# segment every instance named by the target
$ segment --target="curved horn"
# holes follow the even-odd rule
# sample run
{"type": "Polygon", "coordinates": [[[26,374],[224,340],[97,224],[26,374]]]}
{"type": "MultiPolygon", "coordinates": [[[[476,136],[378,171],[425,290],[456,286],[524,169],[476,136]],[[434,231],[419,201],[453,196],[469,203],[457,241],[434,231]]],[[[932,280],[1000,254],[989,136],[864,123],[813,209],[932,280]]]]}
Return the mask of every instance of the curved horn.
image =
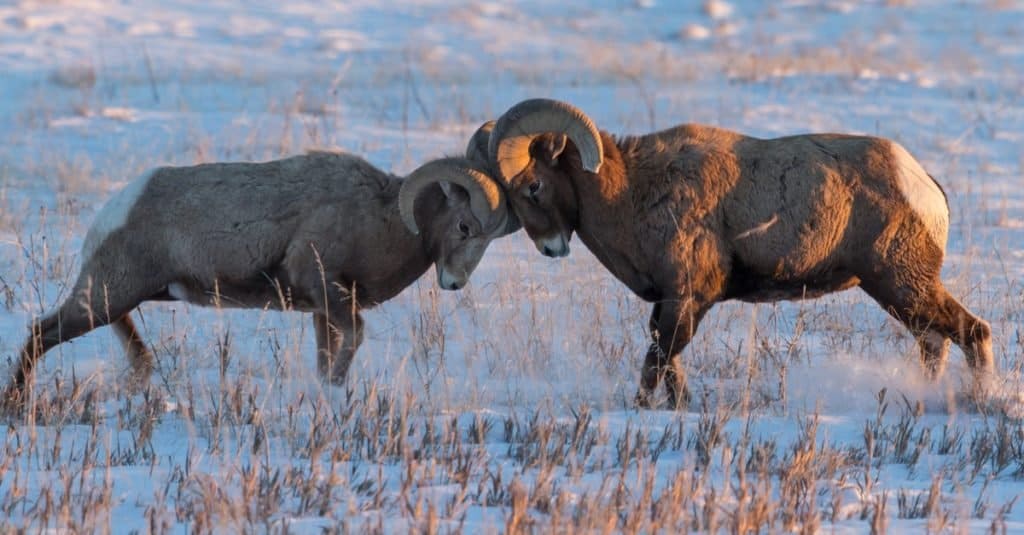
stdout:
{"type": "Polygon", "coordinates": [[[485,167],[489,166],[490,161],[489,156],[489,145],[490,135],[494,127],[496,122],[492,120],[486,122],[477,129],[468,143],[466,150],[466,158],[480,166],[485,167]]]}
{"type": "Polygon", "coordinates": [[[471,212],[485,226],[497,212],[507,210],[503,194],[497,183],[484,172],[465,159],[459,158],[445,158],[426,163],[414,171],[404,180],[399,193],[399,209],[401,217],[406,226],[415,234],[419,233],[414,214],[415,201],[425,188],[441,181],[447,181],[464,188],[469,194],[471,212]]]}
{"type": "MultiPolygon", "coordinates": [[[[497,121],[491,120],[482,124],[476,131],[471,138],[467,146],[466,153],[466,158],[470,160],[475,165],[487,169],[491,169],[489,154],[490,150],[489,145],[491,134],[497,121]]],[[[504,228],[501,235],[508,235],[516,232],[522,228],[520,221],[513,210],[510,207],[507,211],[508,217],[504,228]]],[[[489,173],[492,177],[494,173],[489,172],[489,173]]]]}
{"type": "Polygon", "coordinates": [[[502,231],[501,236],[505,236],[512,234],[516,232],[522,228],[522,224],[518,217],[512,209],[508,209],[508,216],[505,227],[502,231]]]}
{"type": "Polygon", "coordinates": [[[489,139],[489,155],[502,180],[507,183],[530,163],[529,147],[537,135],[550,132],[563,133],[574,143],[580,154],[584,168],[592,172],[598,172],[603,161],[603,148],[598,130],[586,114],[568,103],[549,99],[529,99],[513,106],[498,119],[489,139]]]}

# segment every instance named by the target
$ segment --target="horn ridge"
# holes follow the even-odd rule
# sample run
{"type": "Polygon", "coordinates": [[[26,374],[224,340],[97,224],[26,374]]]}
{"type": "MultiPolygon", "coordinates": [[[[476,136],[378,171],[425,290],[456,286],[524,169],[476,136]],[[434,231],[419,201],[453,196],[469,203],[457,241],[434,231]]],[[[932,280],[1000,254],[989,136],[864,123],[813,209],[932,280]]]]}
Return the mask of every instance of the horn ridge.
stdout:
{"type": "Polygon", "coordinates": [[[522,101],[508,109],[497,121],[489,137],[489,153],[492,166],[498,172],[500,180],[507,184],[530,164],[529,147],[538,135],[551,132],[563,133],[572,140],[580,154],[584,167],[591,172],[598,172],[603,161],[603,148],[599,132],[593,122],[583,111],[568,103],[547,98],[536,98],[522,101]]]}

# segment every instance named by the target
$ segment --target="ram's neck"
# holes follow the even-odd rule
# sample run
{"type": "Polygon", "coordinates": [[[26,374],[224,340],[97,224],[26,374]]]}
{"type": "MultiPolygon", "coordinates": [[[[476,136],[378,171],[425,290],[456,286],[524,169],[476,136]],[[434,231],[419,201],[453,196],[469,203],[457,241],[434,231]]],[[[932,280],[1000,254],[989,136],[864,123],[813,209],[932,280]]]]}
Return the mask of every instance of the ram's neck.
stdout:
{"type": "Polygon", "coordinates": [[[598,174],[583,171],[574,176],[574,180],[578,197],[581,202],[580,206],[611,205],[621,202],[626,198],[628,190],[628,170],[630,162],[624,160],[624,154],[617,145],[614,137],[602,131],[601,135],[604,154],[603,162],[598,174]]]}
{"type": "Polygon", "coordinates": [[[630,204],[628,171],[629,162],[624,160],[623,155],[612,136],[601,131],[602,142],[604,149],[604,158],[600,170],[596,173],[580,170],[572,175],[572,179],[578,216],[576,223],[577,231],[586,243],[588,236],[596,236],[606,230],[614,232],[622,212],[630,204]]]}
{"type": "Polygon", "coordinates": [[[630,152],[626,150],[611,135],[601,132],[604,155],[603,163],[598,173],[580,172],[572,177],[576,196],[578,216],[576,233],[587,247],[609,271],[641,297],[650,300],[657,298],[657,292],[654,288],[646,269],[646,264],[634,239],[634,224],[639,214],[634,213],[634,188],[630,181],[636,162],[632,160],[630,152]]]}
{"type": "Polygon", "coordinates": [[[420,223],[420,233],[416,236],[406,227],[400,215],[397,192],[400,185],[400,178],[393,194],[382,200],[382,219],[376,226],[378,231],[372,233],[362,245],[366,267],[357,283],[363,288],[364,296],[369,298],[365,305],[371,306],[392,298],[421,277],[433,263],[432,252],[426,241],[430,231],[425,228],[443,207],[444,198],[439,188],[427,188],[416,203],[417,219],[420,223]]]}

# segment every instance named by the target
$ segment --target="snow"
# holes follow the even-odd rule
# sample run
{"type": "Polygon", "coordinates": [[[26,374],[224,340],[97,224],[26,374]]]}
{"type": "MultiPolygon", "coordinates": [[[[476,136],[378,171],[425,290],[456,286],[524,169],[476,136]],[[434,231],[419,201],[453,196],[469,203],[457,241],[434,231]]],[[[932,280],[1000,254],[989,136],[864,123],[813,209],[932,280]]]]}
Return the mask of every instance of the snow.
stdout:
{"type": "MultiPolygon", "coordinates": [[[[1021,367],[1024,354],[1024,81],[1024,5],[998,1],[845,2],[824,0],[671,2],[623,0],[502,2],[441,0],[260,3],[92,0],[75,2],[20,2],[0,5],[0,358],[12,367],[31,317],[60,303],[75,275],[85,231],[105,201],[148,168],[222,160],[266,160],[316,147],[342,147],[396,173],[407,173],[429,158],[460,153],[476,127],[526,97],[548,97],[572,101],[606,131],[632,135],[686,122],[712,124],[763,137],[818,131],[873,134],[895,139],[941,183],[949,197],[951,226],[944,279],[954,296],[992,324],[999,376],[988,401],[976,407],[962,396],[970,373],[955,347],[945,379],[933,385],[922,378],[913,340],[873,302],[856,290],[808,302],[755,305],[724,303],[711,310],[684,356],[695,398],[686,411],[634,410],[632,403],[644,350],[649,307],[611,277],[579,243],[565,259],[545,259],[522,232],[494,243],[465,290],[442,293],[430,272],[399,297],[366,314],[368,338],[357,355],[347,388],[323,386],[315,374],[313,327],[302,314],[201,309],[180,304],[145,304],[135,321],[158,358],[157,370],[144,393],[121,387],[128,365],[114,333],[104,328],[49,352],[35,382],[39,411],[0,418],[6,429],[0,461],[0,529],[68,530],[287,530],[312,533],[332,528],[496,532],[523,525],[542,531],[568,522],[603,530],[614,511],[615,530],[628,530],[630,511],[652,511],[642,491],[649,479],[651,500],[668,499],[677,481],[695,491],[682,516],[716,500],[723,530],[764,491],[773,511],[784,511],[789,490],[811,488],[796,509],[817,511],[821,531],[867,533],[877,512],[892,532],[1024,530],[1024,513],[1014,504],[1024,488],[1021,367]],[[763,446],[775,464],[762,475],[752,462],[744,477],[766,481],[738,494],[740,458],[763,446]],[[810,450],[817,464],[809,486],[786,482],[784,473],[810,450]],[[939,477],[937,508],[923,515],[908,504],[925,501],[939,477]],[[721,421],[719,440],[703,443],[721,421]]],[[[767,531],[796,530],[779,514],[767,531]]],[[[706,528],[705,517],[663,531],[706,528]]]]}

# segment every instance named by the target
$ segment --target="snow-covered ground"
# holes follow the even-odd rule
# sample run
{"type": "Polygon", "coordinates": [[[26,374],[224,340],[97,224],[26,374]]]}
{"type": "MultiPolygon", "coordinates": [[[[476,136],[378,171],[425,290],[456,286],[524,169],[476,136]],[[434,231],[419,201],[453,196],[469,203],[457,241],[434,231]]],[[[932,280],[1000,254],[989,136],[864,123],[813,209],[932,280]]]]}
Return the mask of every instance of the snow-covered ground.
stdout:
{"type": "Polygon", "coordinates": [[[494,242],[466,290],[440,293],[431,272],[399,297],[366,314],[368,334],[345,388],[325,387],[316,378],[311,324],[301,314],[201,309],[174,304],[144,304],[138,322],[160,361],[149,390],[135,394],[118,387],[127,364],[116,339],[105,328],[50,352],[36,380],[37,411],[7,417],[0,461],[0,528],[142,531],[321,531],[325,529],[456,531],[817,531],[1024,530],[1024,427],[1019,419],[1024,330],[1024,4],[1010,0],[816,0],[671,2],[654,0],[476,1],[222,2],[85,0],[8,3],[0,6],[0,353],[10,367],[32,316],[62,300],[78,267],[77,252],[89,222],[111,193],[153,165],[273,158],[325,145],[356,152],[385,169],[404,174],[430,157],[460,153],[474,128],[525,97],[545,96],[571,101],[612,133],[640,133],[684,122],[709,123],[764,137],[822,130],[894,137],[915,154],[950,194],[952,228],[944,278],[954,295],[991,323],[1002,385],[989,406],[965,408],[957,402],[967,372],[958,349],[941,385],[922,380],[913,339],[858,290],[806,302],[756,306],[726,303],[712,310],[684,357],[696,395],[687,412],[637,411],[631,405],[644,349],[648,309],[577,244],[568,260],[544,259],[522,233],[494,242]]]}

